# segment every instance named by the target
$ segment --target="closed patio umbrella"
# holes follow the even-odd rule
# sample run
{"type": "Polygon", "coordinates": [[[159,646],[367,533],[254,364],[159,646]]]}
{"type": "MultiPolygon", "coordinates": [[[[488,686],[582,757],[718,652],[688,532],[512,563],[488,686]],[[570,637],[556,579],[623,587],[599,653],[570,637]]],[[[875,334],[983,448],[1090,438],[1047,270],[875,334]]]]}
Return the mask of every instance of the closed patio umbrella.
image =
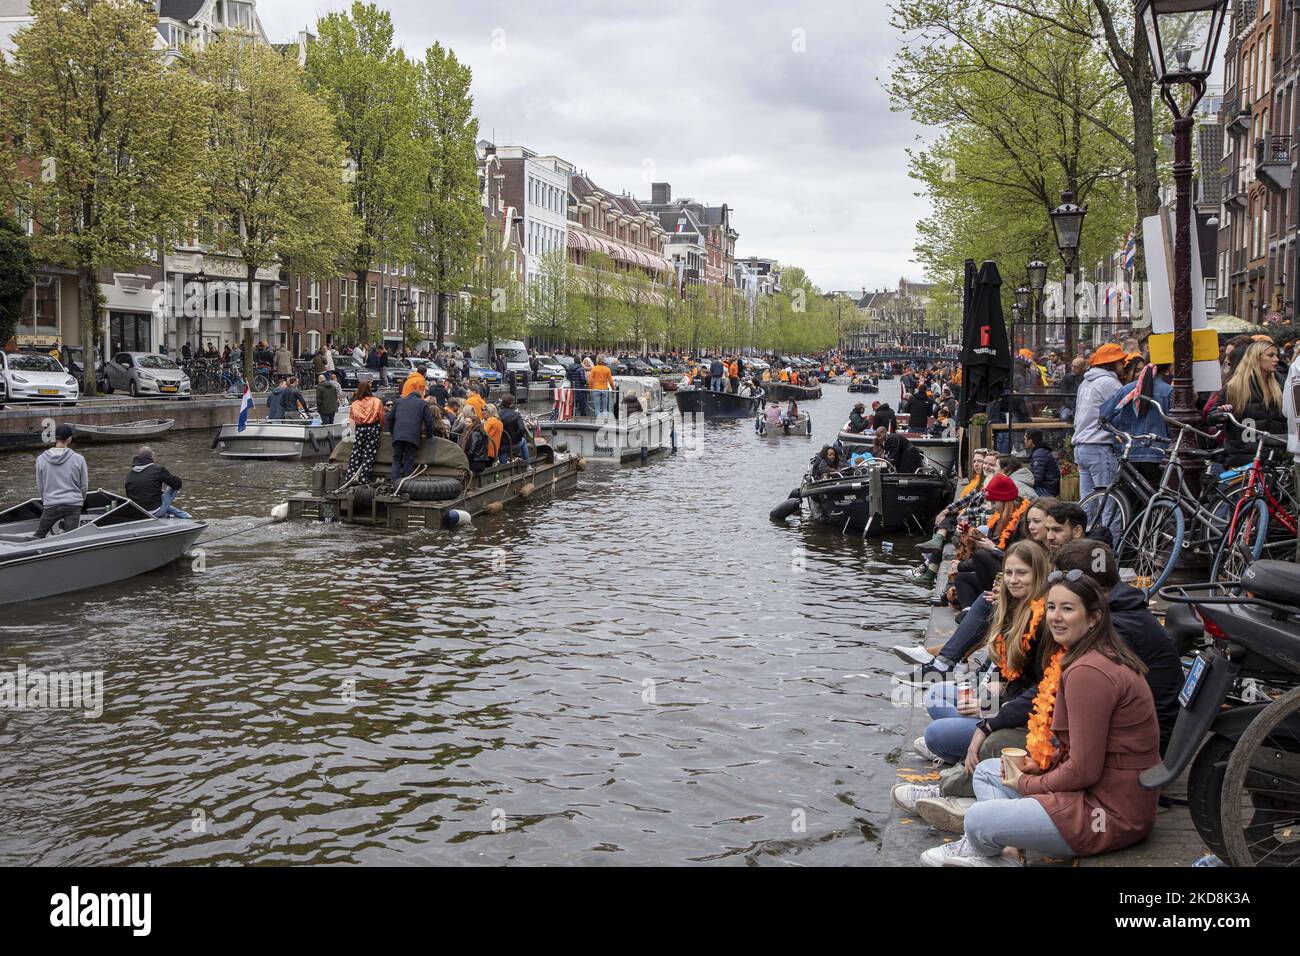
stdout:
{"type": "Polygon", "coordinates": [[[1001,278],[993,260],[984,261],[972,283],[973,261],[967,259],[967,308],[964,315],[963,342],[961,355],[962,377],[961,425],[968,425],[972,416],[983,410],[1006,391],[1011,381],[1012,362],[1000,297],[1001,278]]]}

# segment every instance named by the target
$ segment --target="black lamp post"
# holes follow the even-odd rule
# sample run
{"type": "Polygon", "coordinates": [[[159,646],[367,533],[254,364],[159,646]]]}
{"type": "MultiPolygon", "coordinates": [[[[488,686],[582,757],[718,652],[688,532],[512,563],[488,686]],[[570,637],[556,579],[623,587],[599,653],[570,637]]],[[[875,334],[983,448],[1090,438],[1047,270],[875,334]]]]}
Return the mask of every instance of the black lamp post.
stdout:
{"type": "Polygon", "coordinates": [[[202,351],[204,344],[204,329],[203,324],[206,312],[207,296],[207,289],[208,277],[205,270],[201,265],[196,275],[196,279],[202,286],[203,292],[200,306],[199,327],[200,339],[199,337],[198,349],[202,351]]]}
{"type": "Polygon", "coordinates": [[[1061,203],[1049,213],[1056,235],[1056,241],[1065,265],[1065,348],[1067,361],[1072,361],[1074,354],[1075,336],[1074,305],[1075,269],[1083,221],[1087,211],[1086,205],[1075,204],[1075,194],[1070,189],[1061,194],[1061,203]]]}
{"type": "Polygon", "coordinates": [[[1212,70],[1216,47],[1227,12],[1228,0],[1137,0],[1136,16],[1145,28],[1155,79],[1161,86],[1161,96],[1174,115],[1174,175],[1176,195],[1176,216],[1174,246],[1174,265],[1172,417],[1192,425],[1197,421],[1192,375],[1193,357],[1191,318],[1192,295],[1191,278],[1192,185],[1191,136],[1194,124],[1192,113],[1205,91],[1206,81],[1212,70]],[[1183,88],[1185,103],[1181,105],[1175,92],[1183,88]]]}
{"type": "Polygon", "coordinates": [[[1039,345],[1039,330],[1042,320],[1042,295],[1046,284],[1047,264],[1038,257],[1037,242],[1034,246],[1034,257],[1026,266],[1029,285],[1033,295],[1031,311],[1032,320],[1030,342],[1032,348],[1037,349],[1039,345]]]}
{"type": "Polygon", "coordinates": [[[408,294],[403,293],[399,302],[399,314],[402,325],[402,347],[404,353],[409,351],[409,345],[407,339],[407,330],[409,322],[409,318],[413,303],[408,294]]]}

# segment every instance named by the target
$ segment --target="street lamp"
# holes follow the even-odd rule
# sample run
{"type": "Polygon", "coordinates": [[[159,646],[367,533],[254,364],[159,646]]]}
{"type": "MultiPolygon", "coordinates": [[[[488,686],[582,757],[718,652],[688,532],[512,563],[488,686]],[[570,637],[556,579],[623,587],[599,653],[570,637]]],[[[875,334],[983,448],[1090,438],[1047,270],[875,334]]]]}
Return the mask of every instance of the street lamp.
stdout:
{"type": "Polygon", "coordinates": [[[1070,189],[1061,193],[1061,203],[1049,213],[1056,235],[1056,241],[1065,265],[1065,347],[1068,360],[1072,360],[1074,353],[1074,302],[1075,268],[1083,222],[1087,209],[1086,205],[1075,204],[1075,195],[1070,189]]]}
{"type": "Polygon", "coordinates": [[[1191,135],[1194,124],[1192,113],[1205,91],[1206,80],[1212,71],[1215,52],[1228,7],[1228,0],[1137,0],[1136,17],[1145,27],[1155,80],[1161,84],[1161,96],[1174,115],[1174,174],[1176,197],[1176,215],[1174,245],[1174,265],[1172,417],[1192,426],[1197,422],[1193,381],[1191,249],[1192,187],[1191,135]],[[1174,88],[1186,88],[1186,104],[1180,107],[1174,88]]]}
{"type": "Polygon", "coordinates": [[[199,340],[198,347],[201,352],[204,347],[204,320],[206,311],[207,299],[207,289],[208,277],[202,263],[196,275],[197,281],[202,285],[203,291],[200,307],[199,326],[199,340]]]}
{"type": "Polygon", "coordinates": [[[399,314],[402,325],[402,334],[403,352],[408,352],[409,346],[407,340],[407,331],[410,313],[412,308],[412,301],[407,293],[403,293],[399,302],[399,314]]]}
{"type": "Polygon", "coordinates": [[[1046,284],[1047,264],[1039,258],[1037,242],[1035,241],[1033,251],[1033,257],[1026,267],[1029,284],[1033,294],[1033,301],[1030,314],[1032,318],[1030,341],[1031,348],[1037,349],[1039,345],[1039,332],[1042,321],[1042,295],[1046,284]]]}

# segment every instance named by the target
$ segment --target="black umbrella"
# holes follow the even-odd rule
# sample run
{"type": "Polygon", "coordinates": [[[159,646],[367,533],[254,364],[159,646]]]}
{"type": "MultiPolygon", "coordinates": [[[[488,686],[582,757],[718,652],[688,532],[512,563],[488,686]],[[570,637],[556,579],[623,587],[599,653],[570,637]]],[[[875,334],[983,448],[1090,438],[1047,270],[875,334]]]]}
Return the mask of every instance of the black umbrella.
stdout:
{"type": "Polygon", "coordinates": [[[963,324],[961,420],[963,426],[969,424],[970,419],[1004,394],[1011,382],[1012,362],[1000,297],[1001,278],[993,260],[985,261],[973,281],[974,262],[967,259],[967,293],[963,324]]]}

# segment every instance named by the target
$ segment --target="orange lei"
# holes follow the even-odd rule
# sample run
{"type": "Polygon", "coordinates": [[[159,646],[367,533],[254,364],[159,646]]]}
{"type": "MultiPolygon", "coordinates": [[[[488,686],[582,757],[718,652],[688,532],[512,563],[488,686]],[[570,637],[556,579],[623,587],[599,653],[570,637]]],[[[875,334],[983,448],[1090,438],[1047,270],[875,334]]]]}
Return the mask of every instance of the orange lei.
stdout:
{"type": "Polygon", "coordinates": [[[1033,703],[1033,710],[1029,719],[1026,748],[1030,756],[1040,769],[1047,770],[1057,755],[1057,748],[1054,744],[1051,727],[1062,671],[1061,664],[1065,649],[1058,649],[1052,656],[1045,670],[1033,703]]]}
{"type": "MultiPolygon", "coordinates": [[[[999,550],[1005,550],[1021,519],[1032,503],[1029,499],[1024,499],[1021,503],[1011,514],[1006,525],[999,536],[998,544],[999,550]]],[[[1000,518],[1000,512],[995,512],[990,518],[985,530],[990,532],[995,528],[1000,518]]]]}
{"type": "MultiPolygon", "coordinates": [[[[1045,599],[1040,598],[1031,601],[1031,617],[1026,631],[1021,639],[1021,647],[1027,657],[1037,632],[1038,627],[1042,620],[1045,609],[1045,599]]],[[[1019,671],[1010,671],[1007,662],[1005,640],[1003,634],[998,634],[995,639],[994,646],[996,658],[1000,674],[1009,680],[1014,680],[1021,676],[1019,671]]]]}

